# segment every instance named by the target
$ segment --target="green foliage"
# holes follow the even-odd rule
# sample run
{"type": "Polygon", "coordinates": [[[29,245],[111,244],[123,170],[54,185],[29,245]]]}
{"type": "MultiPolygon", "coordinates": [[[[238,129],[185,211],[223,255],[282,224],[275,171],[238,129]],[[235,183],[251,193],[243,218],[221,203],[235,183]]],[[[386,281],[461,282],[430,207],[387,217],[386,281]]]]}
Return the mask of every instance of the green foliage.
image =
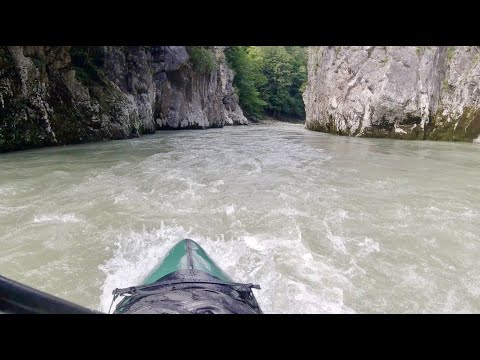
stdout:
{"type": "Polygon", "coordinates": [[[449,79],[445,78],[442,85],[442,89],[443,91],[447,91],[449,86],[448,80],[449,79]]]}
{"type": "Polygon", "coordinates": [[[300,87],[300,89],[299,89],[301,94],[303,94],[306,90],[308,83],[308,81],[304,81],[300,87]]]}
{"type": "Polygon", "coordinates": [[[226,50],[226,57],[230,67],[232,68],[235,74],[234,81],[235,90],[239,98],[240,105],[247,116],[253,116],[260,117],[263,113],[267,104],[261,97],[258,88],[267,81],[263,74],[262,75],[258,54],[250,49],[246,46],[233,46],[226,50]]]}
{"type": "Polygon", "coordinates": [[[75,75],[77,79],[84,83],[88,84],[92,82],[94,82],[98,80],[95,72],[88,71],[91,69],[86,69],[82,67],[78,67],[74,66],[75,71],[75,75]]]}
{"type": "Polygon", "coordinates": [[[0,71],[7,68],[12,67],[13,63],[13,60],[9,51],[7,47],[5,46],[1,46],[0,49],[0,71]]]}
{"type": "Polygon", "coordinates": [[[210,72],[215,70],[217,65],[214,55],[211,51],[204,47],[198,46],[193,46],[187,48],[193,68],[197,71],[201,73],[205,73],[210,72]]]}
{"type": "Polygon", "coordinates": [[[476,66],[480,61],[480,53],[476,55],[475,56],[473,60],[473,66],[476,66]]]}
{"type": "Polygon", "coordinates": [[[239,93],[240,103],[247,115],[260,115],[265,112],[272,114],[275,118],[284,116],[301,118],[305,116],[302,94],[306,86],[307,78],[307,56],[305,47],[293,47],[277,46],[255,47],[238,46],[227,49],[227,59],[235,74],[234,84],[239,93]]]}
{"type": "Polygon", "coordinates": [[[97,67],[102,67],[104,63],[104,51],[103,47],[93,46],[88,46],[82,47],[72,46],[70,49],[70,54],[72,61],[75,66],[84,66],[88,64],[97,67]]]}
{"type": "Polygon", "coordinates": [[[45,57],[40,55],[41,54],[37,54],[32,57],[32,60],[38,68],[42,68],[45,67],[46,63],[46,61],[45,57]]]}
{"type": "Polygon", "coordinates": [[[447,60],[450,61],[451,61],[454,55],[455,49],[455,47],[454,46],[450,46],[449,48],[448,46],[447,53],[447,60]]]}
{"type": "Polygon", "coordinates": [[[78,47],[72,46],[70,49],[70,54],[75,71],[76,77],[81,81],[90,86],[99,85],[106,82],[106,77],[102,69],[104,61],[104,53],[102,47],[78,47]]]}

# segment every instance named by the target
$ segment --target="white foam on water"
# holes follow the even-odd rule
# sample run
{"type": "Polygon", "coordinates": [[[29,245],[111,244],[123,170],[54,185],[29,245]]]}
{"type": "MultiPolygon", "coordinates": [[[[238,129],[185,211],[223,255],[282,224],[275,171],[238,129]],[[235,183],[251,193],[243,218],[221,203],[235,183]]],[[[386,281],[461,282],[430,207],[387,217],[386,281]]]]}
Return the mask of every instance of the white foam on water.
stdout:
{"type": "Polygon", "coordinates": [[[350,282],[339,271],[317,257],[301,243],[301,233],[299,232],[297,237],[272,238],[270,234],[260,234],[243,236],[231,241],[206,241],[204,245],[207,252],[230,274],[237,280],[261,284],[262,290],[254,292],[264,313],[323,313],[333,312],[337,313],[354,312],[343,304],[343,290],[331,287],[330,283],[341,284],[348,288],[350,282]]]}
{"type": "Polygon", "coordinates": [[[466,211],[463,212],[462,215],[463,216],[467,218],[478,218],[480,215],[478,211],[474,209],[470,209],[466,208],[466,211]]]}
{"type": "Polygon", "coordinates": [[[114,197],[114,204],[116,204],[123,201],[128,200],[128,196],[124,195],[126,194],[121,194],[119,195],[114,197]]]}
{"type": "Polygon", "coordinates": [[[211,186],[215,186],[224,185],[224,181],[222,180],[219,180],[211,182],[208,184],[211,186]]]}
{"type": "Polygon", "coordinates": [[[424,289],[424,290],[432,285],[427,279],[419,274],[416,270],[416,266],[411,266],[401,271],[404,283],[410,287],[418,289],[424,289]]]}
{"type": "Polygon", "coordinates": [[[473,296],[477,298],[480,297],[480,277],[478,273],[474,274],[470,274],[467,278],[463,280],[463,284],[466,290],[473,296]]]}
{"type": "Polygon", "coordinates": [[[347,250],[345,245],[345,241],[341,236],[333,235],[330,228],[327,223],[323,221],[325,227],[327,231],[327,237],[330,241],[335,249],[343,254],[347,254],[347,250]]]}
{"type": "Polygon", "coordinates": [[[11,196],[15,195],[18,192],[16,192],[14,187],[13,186],[11,187],[0,187],[0,195],[11,196]]]}
{"type": "Polygon", "coordinates": [[[66,213],[68,214],[64,214],[60,215],[54,214],[35,216],[33,220],[34,223],[48,223],[52,222],[67,223],[74,223],[81,222],[82,220],[76,217],[76,215],[72,213],[66,213]]]}
{"type": "Polygon", "coordinates": [[[229,206],[225,206],[225,211],[226,215],[230,216],[233,215],[233,214],[235,210],[233,205],[227,205],[229,206]]]}
{"type": "Polygon", "coordinates": [[[207,191],[211,193],[218,193],[221,191],[217,188],[224,185],[224,181],[222,180],[216,180],[218,181],[213,181],[208,184],[208,186],[207,191]]]}
{"type": "Polygon", "coordinates": [[[249,171],[246,172],[246,175],[249,176],[253,174],[258,174],[262,172],[262,163],[257,159],[249,159],[247,162],[247,164],[252,166],[253,168],[253,170],[249,171]]]}
{"type": "Polygon", "coordinates": [[[121,152],[131,141],[88,144],[70,148],[67,161],[52,161],[51,154],[63,160],[60,149],[45,149],[40,152],[8,154],[16,161],[1,162],[0,207],[0,273],[16,272],[20,280],[28,280],[29,272],[36,269],[47,274],[43,279],[53,294],[90,283],[82,303],[107,311],[114,288],[136,285],[158,264],[169,249],[179,240],[188,237],[198,242],[227,274],[237,281],[259,283],[263,289],[254,292],[264,311],[270,313],[377,312],[406,312],[479,311],[478,250],[480,221],[480,201],[477,183],[480,154],[472,144],[420,142],[398,142],[382,139],[345,138],[307,131],[301,127],[275,123],[274,127],[236,127],[201,132],[164,132],[132,141],[132,148],[121,152]],[[73,274],[70,285],[58,280],[65,276],[65,270],[56,264],[56,259],[68,265],[73,274]],[[427,161],[423,149],[436,157],[427,161]],[[97,291],[103,284],[101,298],[97,291]]]}
{"type": "Polygon", "coordinates": [[[365,238],[364,241],[358,244],[361,247],[363,247],[366,253],[379,252],[380,250],[380,248],[379,243],[369,238],[365,238]]]}
{"type": "Polygon", "coordinates": [[[160,229],[149,231],[145,230],[140,233],[132,231],[126,234],[117,235],[114,245],[116,247],[111,258],[107,260],[105,264],[100,265],[99,268],[106,276],[105,280],[102,287],[103,292],[101,297],[99,310],[106,312],[111,304],[112,298],[112,291],[116,288],[122,288],[141,284],[148,274],[159,264],[161,260],[175,243],[184,238],[188,238],[190,233],[181,227],[177,227],[165,226],[162,220],[160,229]]]}
{"type": "MultiPolygon", "coordinates": [[[[213,238],[198,235],[179,226],[166,226],[162,223],[160,229],[119,235],[115,243],[116,248],[108,261],[99,267],[105,275],[99,309],[106,312],[111,305],[113,289],[137,285],[157,266],[169,250],[181,239],[190,238],[198,242],[215,262],[236,281],[261,284],[261,291],[254,290],[257,299],[263,311],[267,313],[337,313],[354,312],[343,304],[343,291],[338,287],[331,287],[329,283],[336,283],[349,287],[349,282],[342,273],[316,258],[301,242],[301,234],[296,238],[271,238],[269,234],[248,235],[235,238],[227,238],[222,234],[213,238]]],[[[112,308],[119,302],[119,298],[112,308]]]]}
{"type": "Polygon", "coordinates": [[[307,213],[293,208],[283,207],[284,208],[277,209],[273,211],[274,214],[283,215],[290,217],[301,216],[308,216],[308,214],[307,213]]]}

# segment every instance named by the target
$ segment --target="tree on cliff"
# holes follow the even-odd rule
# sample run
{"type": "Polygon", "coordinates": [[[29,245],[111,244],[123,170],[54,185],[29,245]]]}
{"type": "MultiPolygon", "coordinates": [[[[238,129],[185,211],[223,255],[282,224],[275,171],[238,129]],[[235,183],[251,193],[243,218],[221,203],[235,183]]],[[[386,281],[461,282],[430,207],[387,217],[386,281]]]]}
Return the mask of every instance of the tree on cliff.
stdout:
{"type": "Polygon", "coordinates": [[[251,52],[248,46],[232,46],[226,52],[227,60],[230,66],[235,72],[234,84],[235,90],[239,98],[240,105],[247,116],[261,116],[263,113],[267,104],[261,97],[259,90],[260,85],[264,84],[267,80],[262,73],[258,56],[255,52],[251,52]]]}

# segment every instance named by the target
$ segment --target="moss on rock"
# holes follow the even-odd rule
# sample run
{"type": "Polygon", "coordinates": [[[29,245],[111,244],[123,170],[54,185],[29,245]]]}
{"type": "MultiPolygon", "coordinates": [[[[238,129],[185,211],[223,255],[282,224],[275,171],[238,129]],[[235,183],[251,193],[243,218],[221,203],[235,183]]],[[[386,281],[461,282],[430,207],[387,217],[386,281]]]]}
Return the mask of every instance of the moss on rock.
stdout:
{"type": "Polygon", "coordinates": [[[480,133],[480,110],[476,110],[471,108],[465,108],[462,115],[457,118],[452,119],[451,117],[442,115],[442,111],[440,109],[429,123],[426,130],[426,140],[451,141],[463,141],[470,142],[477,138],[480,133]]]}

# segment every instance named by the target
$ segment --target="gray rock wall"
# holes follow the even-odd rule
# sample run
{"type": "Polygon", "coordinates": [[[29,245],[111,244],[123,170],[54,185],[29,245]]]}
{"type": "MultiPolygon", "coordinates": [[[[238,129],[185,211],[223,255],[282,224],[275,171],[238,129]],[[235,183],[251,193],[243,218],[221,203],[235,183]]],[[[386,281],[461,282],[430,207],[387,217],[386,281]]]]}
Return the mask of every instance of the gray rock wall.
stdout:
{"type": "Polygon", "coordinates": [[[200,71],[193,66],[186,47],[178,46],[122,47],[86,47],[81,49],[68,47],[5,47],[0,47],[0,152],[25,148],[135,137],[161,129],[205,128],[248,123],[240,108],[232,86],[233,72],[227,66],[222,46],[209,49],[213,56],[216,67],[211,71],[200,71]]]}
{"type": "Polygon", "coordinates": [[[306,125],[307,129],[352,136],[385,137],[408,139],[448,140],[459,141],[479,141],[480,125],[480,46],[463,47],[366,46],[362,47],[309,47],[308,66],[308,85],[304,95],[306,110],[306,125]]]}

